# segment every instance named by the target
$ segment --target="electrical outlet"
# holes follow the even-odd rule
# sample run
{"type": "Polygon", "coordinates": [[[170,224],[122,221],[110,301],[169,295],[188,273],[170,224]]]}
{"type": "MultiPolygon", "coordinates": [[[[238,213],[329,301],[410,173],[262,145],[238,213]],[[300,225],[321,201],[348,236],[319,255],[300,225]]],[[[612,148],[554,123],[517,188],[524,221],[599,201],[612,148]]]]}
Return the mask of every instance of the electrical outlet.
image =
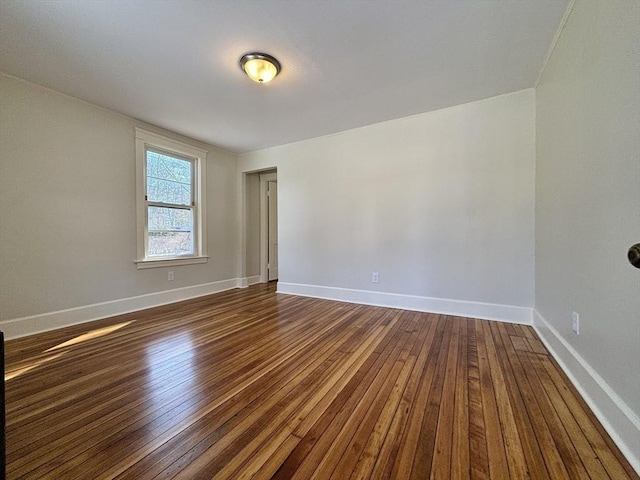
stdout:
{"type": "Polygon", "coordinates": [[[168,281],[173,281],[174,279],[174,272],[175,271],[171,270],[169,271],[168,272],[168,281]]]}
{"type": "Polygon", "coordinates": [[[372,282],[375,283],[379,283],[379,273],[377,272],[373,272],[372,275],[372,282]]]}
{"type": "Polygon", "coordinates": [[[579,314],[575,312],[572,312],[572,330],[576,333],[574,334],[579,335],[580,328],[579,321],[579,314]]]}

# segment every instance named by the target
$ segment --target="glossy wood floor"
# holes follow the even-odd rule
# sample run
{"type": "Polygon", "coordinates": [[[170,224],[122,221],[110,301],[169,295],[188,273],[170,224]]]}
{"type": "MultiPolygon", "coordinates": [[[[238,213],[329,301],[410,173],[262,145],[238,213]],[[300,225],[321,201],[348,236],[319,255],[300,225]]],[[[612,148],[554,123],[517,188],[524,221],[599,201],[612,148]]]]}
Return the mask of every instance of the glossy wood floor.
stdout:
{"type": "Polygon", "coordinates": [[[261,285],[7,342],[7,438],[9,478],[54,479],[213,479],[382,479],[526,479],[616,479],[637,478],[531,329],[523,326],[349,304],[275,294],[273,285],[261,285]]]}

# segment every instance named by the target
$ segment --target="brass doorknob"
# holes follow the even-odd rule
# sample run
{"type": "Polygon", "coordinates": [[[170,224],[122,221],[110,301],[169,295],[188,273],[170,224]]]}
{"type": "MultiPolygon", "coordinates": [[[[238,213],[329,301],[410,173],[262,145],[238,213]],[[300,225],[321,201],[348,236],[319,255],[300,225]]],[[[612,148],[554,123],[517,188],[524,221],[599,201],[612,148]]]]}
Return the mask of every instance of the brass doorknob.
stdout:
{"type": "Polygon", "coordinates": [[[628,255],[628,259],[631,264],[637,268],[640,268],[640,243],[636,243],[638,244],[633,245],[629,248],[628,255]]]}

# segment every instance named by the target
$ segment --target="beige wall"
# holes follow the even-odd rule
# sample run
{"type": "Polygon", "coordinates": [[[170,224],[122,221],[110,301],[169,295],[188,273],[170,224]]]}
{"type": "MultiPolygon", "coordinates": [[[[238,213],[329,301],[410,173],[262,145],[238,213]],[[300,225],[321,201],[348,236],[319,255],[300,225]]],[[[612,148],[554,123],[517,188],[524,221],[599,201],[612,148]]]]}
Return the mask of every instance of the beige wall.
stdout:
{"type": "Polygon", "coordinates": [[[210,257],[208,264],[174,267],[175,281],[167,282],[167,268],[137,270],[135,265],[136,249],[134,128],[138,126],[184,141],[181,137],[132,119],[11,77],[0,76],[0,229],[0,319],[7,320],[228,279],[236,279],[239,248],[238,218],[236,214],[236,156],[210,146],[191,142],[207,151],[208,251],[210,257]]]}
{"type": "Polygon", "coordinates": [[[640,410],[640,273],[626,261],[628,247],[640,240],[640,3],[633,0],[587,1],[578,0],[574,7],[537,88],[536,239],[536,305],[542,330],[593,402],[628,446],[627,453],[635,452],[635,466],[639,469],[640,435],[638,417],[640,410]],[[580,314],[580,336],[575,335],[571,328],[571,311],[580,314]],[[603,391],[618,402],[614,406],[603,391]],[[601,385],[592,384],[595,377],[601,385]]]}
{"type": "Polygon", "coordinates": [[[513,94],[353,130],[333,135],[239,156],[239,172],[245,172],[277,166],[279,197],[280,288],[286,284],[368,291],[378,293],[532,308],[534,296],[534,219],[535,97],[533,89],[513,94]],[[380,273],[380,283],[371,283],[371,273],[380,273]]]}

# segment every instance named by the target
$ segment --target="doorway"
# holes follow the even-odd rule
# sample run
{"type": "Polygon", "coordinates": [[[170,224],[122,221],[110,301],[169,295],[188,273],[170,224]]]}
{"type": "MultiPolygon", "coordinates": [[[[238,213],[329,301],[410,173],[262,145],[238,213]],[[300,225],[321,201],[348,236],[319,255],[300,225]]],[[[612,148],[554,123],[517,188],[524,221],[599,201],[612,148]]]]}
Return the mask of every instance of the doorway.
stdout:
{"type": "Polygon", "coordinates": [[[260,235],[261,239],[260,244],[260,279],[261,283],[267,283],[278,279],[278,212],[277,203],[278,199],[277,192],[277,173],[260,174],[260,235]]]}

